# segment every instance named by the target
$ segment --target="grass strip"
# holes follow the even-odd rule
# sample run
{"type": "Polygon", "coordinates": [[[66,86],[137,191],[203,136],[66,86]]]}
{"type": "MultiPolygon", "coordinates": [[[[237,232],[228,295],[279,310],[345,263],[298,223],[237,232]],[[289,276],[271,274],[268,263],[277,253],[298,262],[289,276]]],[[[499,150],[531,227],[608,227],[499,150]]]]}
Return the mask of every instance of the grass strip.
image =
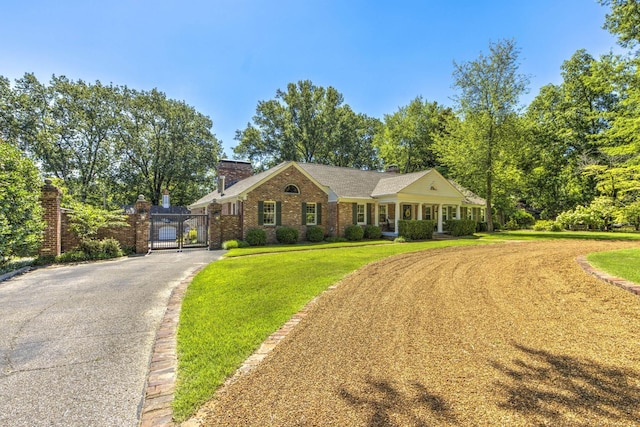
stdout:
{"type": "Polygon", "coordinates": [[[611,251],[594,253],[587,255],[587,260],[595,267],[611,275],[616,276],[635,283],[640,283],[640,249],[626,249],[611,251]]]}

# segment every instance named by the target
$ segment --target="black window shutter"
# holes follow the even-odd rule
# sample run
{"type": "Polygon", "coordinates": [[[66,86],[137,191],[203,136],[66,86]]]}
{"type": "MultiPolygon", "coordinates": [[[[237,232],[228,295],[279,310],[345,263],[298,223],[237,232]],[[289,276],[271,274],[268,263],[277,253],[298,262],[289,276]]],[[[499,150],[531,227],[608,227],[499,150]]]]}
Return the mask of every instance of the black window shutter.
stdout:
{"type": "Polygon", "coordinates": [[[258,225],[263,225],[264,221],[264,203],[263,201],[259,201],[258,204],[258,225]]]}
{"type": "Polygon", "coordinates": [[[302,216],[301,223],[302,225],[306,225],[306,213],[307,205],[304,201],[302,204],[302,216]]]}
{"type": "Polygon", "coordinates": [[[353,224],[357,224],[357,203],[353,203],[352,206],[352,222],[353,224]]]}
{"type": "Polygon", "coordinates": [[[276,225],[279,226],[281,225],[281,202],[279,201],[277,202],[276,203],[276,225]]]}
{"type": "Polygon", "coordinates": [[[316,209],[317,225],[321,225],[322,221],[321,220],[321,214],[322,210],[321,207],[321,203],[317,203],[316,205],[316,209]]]}
{"type": "Polygon", "coordinates": [[[366,222],[369,226],[372,222],[372,212],[373,204],[369,203],[367,203],[367,215],[366,222]]]}

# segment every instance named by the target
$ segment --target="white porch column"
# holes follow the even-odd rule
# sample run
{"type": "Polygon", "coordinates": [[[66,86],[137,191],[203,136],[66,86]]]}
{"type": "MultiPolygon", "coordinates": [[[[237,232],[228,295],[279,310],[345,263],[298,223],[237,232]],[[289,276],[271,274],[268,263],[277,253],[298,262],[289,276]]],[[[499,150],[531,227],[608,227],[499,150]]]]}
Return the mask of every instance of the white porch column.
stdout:
{"type": "Polygon", "coordinates": [[[443,220],[442,213],[443,205],[441,204],[438,205],[437,225],[437,231],[438,233],[442,233],[443,231],[443,223],[442,218],[443,220]]]}
{"type": "Polygon", "coordinates": [[[379,226],[379,207],[378,203],[375,203],[374,208],[374,225],[379,226]]]}
{"type": "Polygon", "coordinates": [[[420,203],[418,205],[418,220],[422,220],[423,218],[423,205],[424,204],[420,203]]]}
{"type": "Polygon", "coordinates": [[[456,218],[457,220],[461,220],[462,219],[460,215],[461,215],[461,207],[460,205],[456,205],[456,218]]]}
{"type": "Polygon", "coordinates": [[[395,206],[394,225],[395,223],[394,228],[396,235],[398,234],[398,230],[399,218],[401,214],[400,207],[400,203],[397,201],[396,200],[395,206]]]}

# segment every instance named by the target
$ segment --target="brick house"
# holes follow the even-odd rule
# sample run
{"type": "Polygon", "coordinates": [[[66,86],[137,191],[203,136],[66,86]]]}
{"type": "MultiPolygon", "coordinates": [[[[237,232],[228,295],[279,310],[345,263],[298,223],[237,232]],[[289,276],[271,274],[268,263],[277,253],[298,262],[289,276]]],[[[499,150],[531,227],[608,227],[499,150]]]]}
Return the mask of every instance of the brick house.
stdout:
{"type": "Polygon", "coordinates": [[[290,161],[284,162],[270,169],[254,175],[250,163],[236,160],[221,160],[218,167],[218,190],[211,192],[189,206],[193,213],[206,213],[212,202],[220,207],[222,217],[235,217],[234,227],[238,235],[234,238],[244,238],[248,229],[261,228],[266,231],[269,241],[275,241],[275,229],[279,226],[290,226],[298,229],[301,236],[305,235],[307,226],[316,225],[323,228],[326,235],[343,236],[347,226],[355,224],[362,225],[372,224],[380,226],[386,236],[397,236],[398,220],[436,220],[438,233],[443,231],[443,223],[448,219],[469,218],[483,223],[485,216],[485,200],[444,177],[434,169],[401,175],[393,167],[386,172],[366,171],[356,169],[290,161]]]}

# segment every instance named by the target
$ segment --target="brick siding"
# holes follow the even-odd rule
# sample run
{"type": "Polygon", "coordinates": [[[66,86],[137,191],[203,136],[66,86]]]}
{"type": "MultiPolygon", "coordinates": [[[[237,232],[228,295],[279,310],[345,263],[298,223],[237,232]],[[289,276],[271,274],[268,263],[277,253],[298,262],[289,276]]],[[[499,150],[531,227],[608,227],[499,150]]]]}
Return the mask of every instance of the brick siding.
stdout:
{"type": "Polygon", "coordinates": [[[327,234],[327,223],[330,219],[328,211],[328,199],[327,194],[305,175],[298,170],[295,166],[291,165],[247,194],[247,200],[243,203],[244,207],[243,216],[244,220],[243,229],[243,239],[249,229],[258,228],[263,229],[267,234],[268,242],[272,243],[276,242],[275,231],[277,226],[266,226],[258,224],[258,201],[272,201],[281,202],[281,225],[298,229],[301,241],[305,239],[307,226],[302,224],[302,203],[321,203],[321,226],[327,234]],[[284,189],[289,185],[295,185],[299,190],[299,194],[284,193],[284,189]]]}

